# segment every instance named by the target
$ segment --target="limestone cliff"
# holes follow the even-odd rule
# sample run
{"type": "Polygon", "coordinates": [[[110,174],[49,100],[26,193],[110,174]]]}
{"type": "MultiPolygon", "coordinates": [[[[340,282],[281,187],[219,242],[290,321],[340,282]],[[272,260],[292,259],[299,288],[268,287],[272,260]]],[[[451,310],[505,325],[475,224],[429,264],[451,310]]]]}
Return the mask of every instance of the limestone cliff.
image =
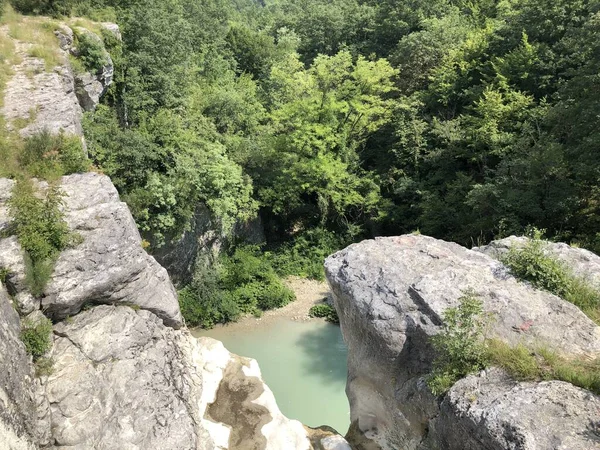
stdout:
{"type": "MultiPolygon", "coordinates": [[[[500,262],[484,254],[424,236],[406,235],[392,238],[380,238],[352,245],[326,259],[326,272],[349,352],[347,391],[351,407],[352,426],[347,439],[359,449],[457,449],[568,449],[572,450],[600,448],[600,398],[589,392],[561,381],[515,382],[498,369],[486,370],[456,383],[441,401],[432,395],[425,382],[425,377],[432,369],[433,352],[429,338],[440,331],[444,310],[456,306],[465,291],[470,290],[483,301],[484,310],[495,315],[489,334],[511,344],[543,344],[564,354],[596,357],[600,356],[600,328],[576,307],[551,294],[533,288],[514,279],[500,262]]],[[[600,257],[584,252],[592,267],[600,262],[600,257]]]]}

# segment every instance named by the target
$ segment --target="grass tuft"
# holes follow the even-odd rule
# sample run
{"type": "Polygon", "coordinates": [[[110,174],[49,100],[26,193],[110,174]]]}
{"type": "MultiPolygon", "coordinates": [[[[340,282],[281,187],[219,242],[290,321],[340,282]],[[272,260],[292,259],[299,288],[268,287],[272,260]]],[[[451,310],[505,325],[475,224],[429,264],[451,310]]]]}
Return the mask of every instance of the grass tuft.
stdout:
{"type": "Polygon", "coordinates": [[[552,293],[577,306],[590,318],[600,325],[600,292],[587,281],[577,276],[561,261],[547,253],[545,249],[546,243],[541,239],[538,231],[532,239],[528,241],[526,245],[520,248],[514,247],[510,249],[508,253],[501,258],[502,262],[509,268],[513,275],[519,279],[530,282],[535,286],[552,293]]]}
{"type": "Polygon", "coordinates": [[[26,348],[27,352],[31,354],[35,360],[37,360],[47,353],[52,346],[52,322],[48,319],[44,317],[35,321],[27,319],[22,323],[21,338],[26,348]]]}

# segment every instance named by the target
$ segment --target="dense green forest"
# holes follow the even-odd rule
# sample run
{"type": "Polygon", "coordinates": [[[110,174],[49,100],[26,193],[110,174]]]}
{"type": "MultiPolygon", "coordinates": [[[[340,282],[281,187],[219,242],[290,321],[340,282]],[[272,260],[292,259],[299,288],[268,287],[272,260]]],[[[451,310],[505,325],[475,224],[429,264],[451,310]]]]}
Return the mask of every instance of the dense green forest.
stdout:
{"type": "Polygon", "coordinates": [[[266,302],[254,291],[230,299],[232,279],[244,286],[277,283],[274,273],[319,276],[323,256],[349,242],[378,235],[392,235],[415,231],[471,246],[534,227],[545,229],[548,237],[600,250],[600,0],[571,0],[11,0],[14,7],[24,13],[85,16],[98,21],[117,21],[123,31],[123,42],[106,42],[116,63],[116,79],[98,110],[84,119],[91,162],[110,175],[151,247],[158,248],[179,235],[187,227],[198,203],[206,204],[226,235],[237,224],[260,214],[266,229],[267,242],[261,249],[232,245],[230,255],[213,268],[202,268],[183,294],[187,307],[201,316],[192,322],[208,325],[234,317],[266,302]]]}

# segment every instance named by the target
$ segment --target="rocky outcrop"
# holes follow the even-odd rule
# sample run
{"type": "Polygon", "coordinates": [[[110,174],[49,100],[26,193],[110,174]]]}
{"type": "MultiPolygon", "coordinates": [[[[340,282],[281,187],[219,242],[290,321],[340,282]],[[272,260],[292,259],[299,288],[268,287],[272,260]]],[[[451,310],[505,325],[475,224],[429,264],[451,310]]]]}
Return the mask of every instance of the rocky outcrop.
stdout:
{"type": "Polygon", "coordinates": [[[53,374],[45,380],[44,387],[50,406],[47,423],[54,448],[85,449],[113,449],[117,448],[148,449],[297,448],[308,448],[306,433],[300,423],[286,419],[279,413],[271,393],[262,382],[255,362],[232,355],[219,343],[208,338],[197,340],[186,332],[179,332],[164,326],[158,318],[150,312],[126,307],[98,306],[56,326],[54,348],[51,355],[56,361],[53,374]],[[277,438],[293,446],[277,446],[277,438]],[[256,430],[255,422],[261,425],[256,430]]]}
{"type": "MultiPolygon", "coordinates": [[[[114,65],[110,55],[105,49],[103,52],[103,62],[101,66],[92,71],[79,72],[75,72],[74,76],[75,84],[75,92],[82,108],[86,111],[93,111],[99,103],[100,99],[112,83],[114,74],[114,65]]],[[[91,31],[81,28],[77,28],[77,34],[80,36],[85,35],[91,40],[97,42],[100,48],[105,48],[101,38],[91,31]]],[[[112,32],[116,37],[120,38],[120,34],[117,24],[102,24],[102,26],[112,32]]],[[[78,55],[80,50],[72,46],[67,49],[71,54],[78,55]]]]}
{"type": "Polygon", "coordinates": [[[4,287],[0,281],[0,368],[0,429],[0,447],[7,450],[31,450],[35,449],[36,413],[36,406],[34,394],[33,372],[29,357],[20,338],[20,320],[4,287]]]}
{"type": "Polygon", "coordinates": [[[431,449],[453,449],[470,450],[491,449],[495,450],[516,449],[558,449],[571,450],[600,448],[600,398],[587,391],[561,381],[529,382],[514,382],[501,370],[492,368],[477,375],[472,375],[458,382],[441,403],[439,416],[432,421],[432,431],[424,448],[431,449]]]}
{"type": "MultiPolygon", "coordinates": [[[[325,267],[349,352],[347,392],[350,401],[352,425],[350,435],[359,449],[424,449],[442,448],[525,449],[546,447],[526,446],[525,442],[536,442],[537,426],[553,415],[543,416],[538,423],[518,412],[525,398],[513,395],[516,391],[537,395],[526,400],[538,404],[559,404],[561,400],[544,398],[549,389],[520,383],[500,383],[493,377],[483,375],[477,378],[479,396],[487,402],[485,414],[514,431],[511,446],[506,447],[498,433],[492,432],[475,409],[469,409],[471,417],[460,410],[470,398],[459,393],[467,381],[454,386],[442,404],[442,414],[437,400],[430,392],[423,377],[431,371],[433,352],[428,339],[439,332],[445,310],[458,305],[465,291],[471,291],[482,300],[486,311],[495,315],[490,334],[512,344],[543,344],[565,354],[600,356],[600,329],[576,307],[551,294],[537,290],[513,278],[502,264],[487,255],[424,236],[406,235],[393,238],[381,238],[352,245],[328,258],[325,267]],[[446,439],[444,430],[452,428],[467,430],[470,423],[482,428],[479,446],[465,447],[446,439]]],[[[600,421],[600,410],[587,420],[573,418],[570,428],[575,434],[568,449],[591,449],[588,435],[590,420],[600,421]]],[[[562,426],[560,415],[547,424],[545,438],[561,442],[562,426]]],[[[578,389],[572,387],[564,393],[580,399],[572,402],[574,409],[583,401],[578,389]]],[[[586,393],[595,402],[598,398],[586,393]]]]}
{"type": "MultiPolygon", "coordinates": [[[[5,34],[4,38],[12,41],[15,46],[15,52],[19,62],[12,67],[13,74],[8,80],[4,89],[4,101],[0,111],[6,120],[6,125],[9,130],[18,132],[24,138],[46,130],[53,134],[57,134],[62,131],[68,134],[82,135],[82,108],[87,111],[95,109],[101,97],[112,82],[114,68],[109,53],[105,55],[105,64],[93,73],[85,71],[74,73],[68,61],[68,55],[77,53],[73,31],[67,24],[61,24],[55,33],[57,37],[57,49],[46,49],[52,52],[56,50],[60,63],[52,68],[46,67],[47,63],[43,58],[31,56],[31,52],[36,46],[30,43],[11,38],[6,26],[0,28],[0,33],[5,34]]],[[[24,18],[21,26],[26,27],[38,26],[35,18],[24,18]]],[[[106,23],[101,26],[120,36],[117,25],[106,23]]],[[[101,42],[100,37],[88,30],[78,28],[78,33],[86,33],[101,42]]]]}
{"type": "MultiPolygon", "coordinates": [[[[543,250],[549,255],[561,261],[576,276],[587,281],[600,289],[600,257],[587,249],[573,247],[565,243],[543,242],[543,250]]],[[[475,248],[473,250],[479,251],[498,260],[513,247],[518,249],[523,247],[531,240],[526,237],[511,236],[503,239],[494,241],[486,246],[475,248]]]]}
{"type": "Polygon", "coordinates": [[[204,204],[198,204],[188,230],[176,237],[169,237],[165,245],[153,249],[152,253],[162,266],[166,268],[171,278],[177,285],[189,282],[193,278],[195,267],[204,267],[213,265],[228,240],[241,241],[251,244],[260,244],[265,242],[264,231],[260,217],[241,223],[236,223],[229,238],[220,231],[222,227],[214,218],[209,209],[204,204]]]}
{"type": "MultiPolygon", "coordinates": [[[[164,269],[142,249],[140,238],[128,208],[120,202],[115,188],[106,176],[89,173],[63,177],[61,187],[65,194],[63,210],[70,228],[81,235],[81,242],[61,254],[41,300],[41,309],[55,320],[53,349],[48,356],[54,361],[52,374],[42,377],[36,401],[38,408],[37,433],[40,445],[58,449],[204,449],[299,449],[350,450],[344,440],[335,433],[312,430],[282,415],[271,392],[262,380],[257,362],[231,354],[218,342],[207,338],[195,339],[185,329],[177,330],[182,324],[175,291],[164,269]]],[[[25,289],[22,256],[18,242],[11,237],[0,240],[0,259],[19,262],[8,269],[13,290],[25,289]]],[[[45,185],[38,182],[38,189],[43,190],[45,185]]],[[[33,385],[31,378],[24,384],[33,385]]]]}
{"type": "MultiPolygon", "coordinates": [[[[84,306],[106,303],[112,304],[127,303],[153,312],[170,326],[180,327],[182,323],[176,292],[169,280],[167,272],[144,250],[138,230],[126,204],[120,201],[116,190],[108,177],[94,173],[69,175],[61,180],[61,187],[64,194],[64,207],[65,219],[71,230],[78,234],[82,242],[62,252],[55,266],[54,271],[41,299],[41,305],[45,313],[55,321],[77,314],[84,306]]],[[[26,292],[24,256],[15,236],[0,239],[0,266],[8,271],[8,282],[12,292],[17,298],[21,311],[26,314],[35,308],[35,302],[26,292]]],[[[45,184],[40,183],[38,188],[43,189],[45,184]]]]}
{"type": "MultiPolygon", "coordinates": [[[[44,60],[37,57],[29,56],[30,51],[35,45],[14,39],[15,50],[20,62],[12,67],[13,74],[8,80],[4,89],[4,100],[0,112],[5,117],[7,129],[19,132],[21,136],[26,137],[47,130],[56,135],[62,130],[66,133],[71,134],[82,135],[81,125],[82,113],[78,100],[75,94],[75,84],[73,74],[66,61],[66,55],[63,51],[63,64],[47,71],[44,60]]],[[[2,30],[6,35],[6,39],[10,39],[7,30],[2,30]]]]}

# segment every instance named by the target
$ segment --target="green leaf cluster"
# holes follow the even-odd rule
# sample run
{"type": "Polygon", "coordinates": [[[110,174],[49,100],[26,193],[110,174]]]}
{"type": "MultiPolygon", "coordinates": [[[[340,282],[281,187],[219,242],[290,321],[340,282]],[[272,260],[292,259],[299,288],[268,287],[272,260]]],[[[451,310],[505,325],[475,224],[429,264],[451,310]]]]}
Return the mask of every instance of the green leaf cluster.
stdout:
{"type": "Polygon", "coordinates": [[[21,331],[21,339],[25,345],[27,352],[32,355],[34,360],[38,360],[50,350],[52,346],[52,322],[44,317],[34,321],[32,320],[27,320],[23,321],[21,331]]]}
{"type": "Polygon", "coordinates": [[[439,333],[431,338],[431,343],[436,355],[433,364],[433,369],[427,380],[428,386],[435,395],[440,395],[444,393],[459,379],[483,369],[488,362],[484,340],[488,321],[483,313],[483,302],[470,291],[460,298],[458,307],[447,309],[444,313],[443,328],[439,333]]]}
{"type": "Polygon", "coordinates": [[[29,179],[19,179],[13,188],[12,195],[8,202],[9,212],[12,219],[10,231],[16,234],[20,244],[25,253],[26,271],[26,280],[30,292],[34,295],[41,295],[45,286],[51,275],[56,260],[61,251],[74,243],[75,237],[64,220],[64,216],[61,210],[63,194],[56,185],[50,184],[44,193],[37,193],[33,184],[29,179]]]}
{"type": "Polygon", "coordinates": [[[336,323],[334,324],[339,324],[339,318],[337,312],[331,305],[327,304],[318,304],[310,308],[309,313],[310,317],[325,318],[329,322],[336,323]]]}
{"type": "Polygon", "coordinates": [[[209,328],[218,323],[224,323],[235,320],[243,314],[252,314],[259,315],[263,311],[283,306],[295,299],[294,293],[284,285],[266,258],[256,246],[239,247],[230,255],[226,255],[221,258],[217,267],[202,267],[198,269],[193,281],[179,292],[179,300],[183,315],[188,325],[209,328]]]}

